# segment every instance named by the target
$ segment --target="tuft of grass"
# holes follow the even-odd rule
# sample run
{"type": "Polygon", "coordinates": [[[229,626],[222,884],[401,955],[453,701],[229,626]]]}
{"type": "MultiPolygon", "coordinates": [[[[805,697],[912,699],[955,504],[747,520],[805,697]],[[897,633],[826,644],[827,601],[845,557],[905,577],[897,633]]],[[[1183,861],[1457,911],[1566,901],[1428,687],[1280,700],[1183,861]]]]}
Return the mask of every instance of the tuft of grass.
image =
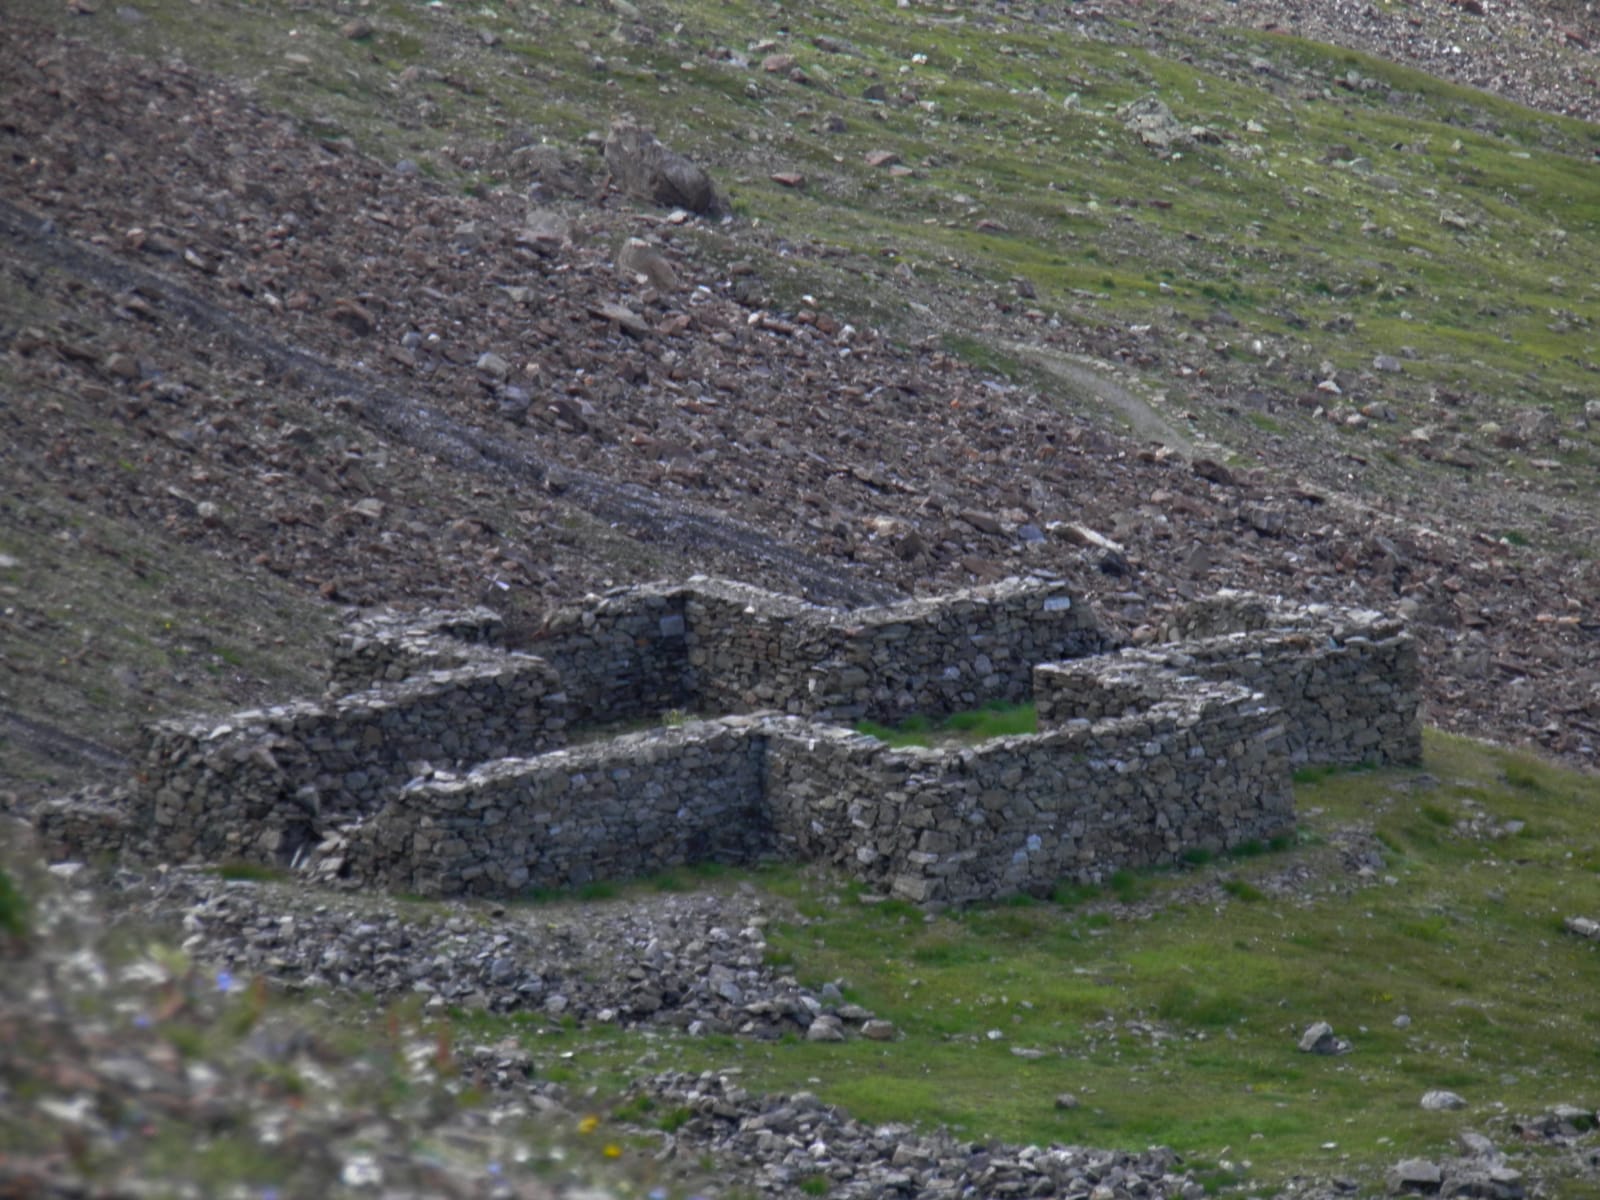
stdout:
{"type": "Polygon", "coordinates": [[[1358,764],[1321,764],[1302,767],[1295,770],[1292,774],[1292,781],[1296,786],[1316,784],[1336,776],[1369,772],[1375,768],[1370,762],[1358,764]]]}
{"type": "Polygon", "coordinates": [[[1418,811],[1422,817],[1431,823],[1442,828],[1451,828],[1455,822],[1455,818],[1453,814],[1439,805],[1425,803],[1419,807],[1418,811]]]}
{"type": "Polygon", "coordinates": [[[1120,868],[1113,872],[1106,884],[1108,890],[1120,903],[1134,903],[1148,895],[1150,888],[1150,881],[1148,877],[1126,868],[1120,868]]]}
{"type": "Polygon", "coordinates": [[[611,881],[592,881],[587,883],[561,888],[542,885],[535,885],[524,889],[516,898],[517,903],[533,905],[574,901],[597,901],[613,899],[622,893],[622,885],[611,881]]]}
{"type": "Polygon", "coordinates": [[[1245,903],[1255,903],[1263,900],[1267,897],[1259,888],[1244,880],[1236,879],[1229,879],[1222,882],[1222,889],[1229,895],[1245,903]]]}
{"type": "Polygon", "coordinates": [[[974,743],[992,738],[1038,733],[1037,711],[1031,703],[1013,704],[994,702],[980,708],[933,719],[923,715],[914,715],[894,725],[862,720],[855,726],[856,732],[874,737],[893,747],[918,746],[926,747],[949,742],[974,743]]]}
{"type": "Polygon", "coordinates": [[[1230,1025],[1248,1015],[1249,1007],[1242,997],[1214,987],[1199,986],[1185,982],[1175,982],[1163,990],[1156,1004],[1156,1014],[1164,1021],[1195,1027],[1221,1028],[1230,1025]]]}
{"type": "Polygon", "coordinates": [[[685,1106],[677,1106],[660,1117],[656,1124],[658,1129],[666,1133],[674,1133],[694,1118],[694,1110],[685,1106]]]}
{"type": "Polygon", "coordinates": [[[30,929],[29,904],[5,869],[0,869],[0,931],[12,938],[20,940],[27,938],[30,929]]]}
{"type": "Polygon", "coordinates": [[[889,725],[864,719],[855,726],[856,732],[872,737],[894,748],[931,746],[931,739],[926,718],[911,718],[897,725],[889,725]]]}
{"type": "Polygon", "coordinates": [[[1057,884],[1050,894],[1051,901],[1059,907],[1069,910],[1099,897],[1103,894],[1100,888],[1094,885],[1063,882],[1057,884]]]}
{"type": "Polygon", "coordinates": [[[230,882],[255,882],[259,883],[282,882],[290,877],[286,871],[271,866],[243,861],[235,861],[220,864],[214,870],[215,876],[230,882]]]}
{"type": "Polygon", "coordinates": [[[1542,792],[1546,790],[1546,772],[1536,763],[1523,759],[1508,759],[1503,766],[1502,774],[1506,783],[1513,787],[1534,792],[1542,792]]]}

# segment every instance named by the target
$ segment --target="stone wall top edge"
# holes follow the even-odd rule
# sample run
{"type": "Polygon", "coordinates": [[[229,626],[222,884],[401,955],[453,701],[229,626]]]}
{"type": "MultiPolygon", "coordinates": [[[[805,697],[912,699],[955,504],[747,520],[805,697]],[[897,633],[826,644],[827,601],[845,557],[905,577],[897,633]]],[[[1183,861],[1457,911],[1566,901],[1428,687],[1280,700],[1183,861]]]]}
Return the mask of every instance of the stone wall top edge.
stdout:
{"type": "Polygon", "coordinates": [[[200,714],[171,717],[149,723],[145,728],[152,736],[171,735],[191,737],[200,740],[218,740],[225,737],[263,736],[271,733],[286,720],[327,715],[334,708],[331,703],[308,699],[291,701],[263,708],[234,711],[223,716],[200,714]]]}
{"type": "Polygon", "coordinates": [[[687,722],[683,725],[636,731],[581,746],[561,748],[537,755],[496,760],[460,774],[441,774],[412,782],[407,788],[423,787],[431,791],[458,792],[526,773],[565,769],[578,773],[638,759],[651,748],[671,750],[720,741],[745,742],[752,739],[804,744],[809,752],[824,747],[878,756],[886,764],[916,768],[1003,757],[1025,750],[1077,749],[1086,743],[1107,743],[1149,736],[1153,727],[1179,730],[1242,711],[1276,712],[1262,695],[1238,684],[1190,678],[1183,680],[1181,689],[1129,714],[1092,721],[1074,720],[1041,732],[994,737],[973,745],[895,747],[845,727],[786,715],[762,714],[687,722]]]}
{"type": "Polygon", "coordinates": [[[404,791],[455,792],[469,791],[488,783],[532,773],[564,769],[577,773],[598,770],[621,761],[640,763],[649,749],[682,749],[719,742],[742,744],[766,738],[768,731],[765,721],[736,717],[687,722],[683,725],[635,731],[576,746],[555,749],[535,755],[508,757],[481,763],[464,772],[441,772],[406,783],[404,791]]]}
{"type": "Polygon", "coordinates": [[[1025,596],[1051,597],[1068,594],[1074,602],[1070,610],[1081,616],[1089,616],[1091,611],[1086,602],[1079,603],[1079,596],[1067,581],[1036,576],[1011,576],[991,583],[943,592],[936,596],[915,597],[893,603],[840,611],[841,618],[855,624],[893,623],[909,616],[919,616],[964,605],[988,606],[1006,603],[1025,596]]]}
{"type": "Polygon", "coordinates": [[[451,627],[469,626],[496,627],[503,622],[502,614],[484,605],[464,608],[427,608],[407,610],[387,607],[361,610],[349,615],[344,626],[335,632],[335,639],[341,642],[365,637],[386,639],[403,636],[421,637],[446,636],[451,627]]]}
{"type": "MultiPolygon", "coordinates": [[[[1005,755],[1019,750],[1044,749],[1091,740],[1108,741],[1132,737],[1153,724],[1184,728],[1242,711],[1272,713],[1279,710],[1263,693],[1230,681],[1173,676],[1174,685],[1164,695],[1123,716],[1070,720],[1038,732],[996,736],[975,743],[940,746],[894,746],[844,727],[806,721],[801,718],[777,718],[763,724],[771,737],[816,743],[828,742],[844,747],[881,751],[885,762],[918,765],[1005,755]]],[[[1152,670],[1166,674],[1158,665],[1152,670]]]]}
{"type": "Polygon", "coordinates": [[[214,740],[233,735],[246,736],[270,734],[289,722],[317,717],[336,718],[365,710],[379,711],[427,697],[432,692],[443,694],[461,685],[525,671],[545,674],[553,683],[559,676],[544,659],[528,653],[500,651],[458,667],[429,669],[399,680],[379,682],[365,689],[322,699],[302,699],[256,709],[239,710],[222,716],[193,715],[167,718],[150,723],[147,728],[156,735],[165,733],[214,740]]]}
{"type": "MultiPolygon", "coordinates": [[[[1400,618],[1380,610],[1320,602],[1299,603],[1265,593],[1236,589],[1222,589],[1173,614],[1174,618],[1181,620],[1189,611],[1202,611],[1234,605],[1239,607],[1254,606],[1264,609],[1268,619],[1286,627],[1344,625],[1348,626],[1391,625],[1402,628],[1404,623],[1400,618]]],[[[1268,630],[1248,630],[1241,633],[1264,632],[1268,630]]]]}
{"type": "Polygon", "coordinates": [[[614,589],[586,600],[588,604],[627,600],[634,596],[652,595],[671,596],[700,594],[723,599],[733,599],[807,612],[826,618],[833,617],[861,619],[879,614],[941,607],[963,602],[994,602],[1029,593],[1056,594],[1071,590],[1067,581],[1039,576],[1011,576],[995,582],[947,591],[931,597],[911,597],[885,604],[848,608],[822,605],[747,583],[719,577],[698,575],[677,583],[660,581],[614,589]]]}

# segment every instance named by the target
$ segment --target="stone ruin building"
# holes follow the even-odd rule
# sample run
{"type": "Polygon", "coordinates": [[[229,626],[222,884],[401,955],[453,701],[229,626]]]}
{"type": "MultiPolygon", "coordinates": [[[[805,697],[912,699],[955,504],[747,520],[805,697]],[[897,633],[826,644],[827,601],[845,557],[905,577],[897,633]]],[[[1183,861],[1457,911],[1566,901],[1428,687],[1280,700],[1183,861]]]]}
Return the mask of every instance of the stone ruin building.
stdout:
{"type": "Polygon", "coordinates": [[[1036,577],[870,609],[828,609],[737,583],[697,577],[683,583],[620,588],[552,613],[526,649],[508,649],[502,620],[489,609],[363,616],[339,637],[325,696],[214,719],[152,725],[134,782],[112,797],[79,796],[41,806],[34,817],[47,841],[70,853],[121,852],[170,861],[245,861],[288,867],[329,881],[431,896],[495,896],[637,876],[696,861],[752,862],[776,858],[826,861],[876,890],[917,902],[964,902],[1099,880],[1117,869],[1170,863],[1197,849],[1220,851],[1293,831],[1292,769],[1302,764],[1414,763],[1421,754],[1416,646],[1400,621],[1377,613],[1224,593],[1179,612],[1149,646],[1122,646],[1063,582],[1036,577]],[[893,748],[850,725],[969,710],[992,701],[1035,703],[1039,732],[938,748],[893,748]]]}

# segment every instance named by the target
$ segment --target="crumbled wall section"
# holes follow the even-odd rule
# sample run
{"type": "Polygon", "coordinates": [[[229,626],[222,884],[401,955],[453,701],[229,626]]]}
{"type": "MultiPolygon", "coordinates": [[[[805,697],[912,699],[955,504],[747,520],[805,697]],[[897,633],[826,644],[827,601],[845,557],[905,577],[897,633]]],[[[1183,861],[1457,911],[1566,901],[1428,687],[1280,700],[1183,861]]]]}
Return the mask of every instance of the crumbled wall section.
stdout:
{"type": "Polygon", "coordinates": [[[431,670],[443,670],[490,661],[503,645],[503,622],[499,614],[482,607],[464,610],[436,610],[419,613],[402,613],[386,609],[352,620],[334,641],[327,694],[339,697],[384,683],[397,683],[431,670]]]}

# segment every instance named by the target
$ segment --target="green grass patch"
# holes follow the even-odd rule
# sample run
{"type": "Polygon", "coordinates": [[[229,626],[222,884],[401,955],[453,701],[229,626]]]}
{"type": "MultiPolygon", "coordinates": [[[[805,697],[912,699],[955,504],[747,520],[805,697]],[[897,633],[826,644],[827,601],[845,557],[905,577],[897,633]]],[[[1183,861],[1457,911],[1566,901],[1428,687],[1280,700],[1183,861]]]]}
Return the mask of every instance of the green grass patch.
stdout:
{"type": "Polygon", "coordinates": [[[1418,809],[1419,814],[1427,821],[1442,828],[1451,828],[1455,822],[1455,816],[1448,810],[1438,804],[1424,803],[1418,809]]]}
{"type": "Polygon", "coordinates": [[[869,721],[858,722],[856,731],[897,747],[915,746],[928,747],[945,743],[973,743],[997,737],[1038,733],[1036,708],[1031,703],[1019,704],[994,702],[979,709],[956,713],[937,719],[916,714],[892,725],[869,721]]]}
{"type": "Polygon", "coordinates": [[[9,873],[0,868],[0,931],[14,938],[25,938],[29,931],[29,905],[9,873]]]}
{"type": "MultiPolygon", "coordinates": [[[[525,904],[541,904],[573,901],[592,902],[614,899],[623,894],[625,884],[608,880],[597,880],[562,888],[535,886],[524,889],[517,897],[517,902],[525,904]]],[[[653,880],[640,882],[639,886],[656,886],[653,880]]],[[[666,888],[657,887],[657,890],[674,890],[670,882],[666,888]]]]}
{"type": "Polygon", "coordinates": [[[1223,880],[1221,887],[1229,895],[1243,902],[1252,903],[1263,901],[1267,897],[1260,889],[1246,880],[1236,879],[1223,880]]]}
{"type": "Polygon", "coordinates": [[[217,877],[230,882],[251,882],[256,883],[281,882],[289,878],[288,872],[278,868],[262,864],[243,861],[221,863],[212,871],[217,877]]]}

